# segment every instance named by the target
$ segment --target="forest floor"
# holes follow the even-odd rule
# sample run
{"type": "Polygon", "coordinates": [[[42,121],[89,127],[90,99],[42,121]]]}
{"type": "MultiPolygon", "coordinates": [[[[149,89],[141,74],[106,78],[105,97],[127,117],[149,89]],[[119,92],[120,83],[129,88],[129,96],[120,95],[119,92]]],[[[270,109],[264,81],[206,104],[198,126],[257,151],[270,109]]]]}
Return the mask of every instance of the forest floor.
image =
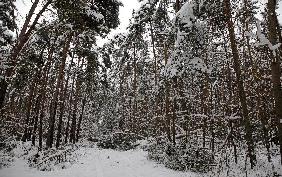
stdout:
{"type": "Polygon", "coordinates": [[[107,149],[99,149],[95,147],[93,148],[84,148],[79,150],[84,152],[83,154],[76,163],[72,165],[65,169],[57,169],[53,171],[40,171],[34,168],[29,167],[27,162],[28,161],[20,158],[17,159],[7,168],[0,169],[0,177],[195,177],[199,175],[191,172],[179,172],[168,169],[162,165],[152,161],[149,161],[146,157],[147,152],[145,152],[140,149],[125,151],[118,151],[107,149]]]}

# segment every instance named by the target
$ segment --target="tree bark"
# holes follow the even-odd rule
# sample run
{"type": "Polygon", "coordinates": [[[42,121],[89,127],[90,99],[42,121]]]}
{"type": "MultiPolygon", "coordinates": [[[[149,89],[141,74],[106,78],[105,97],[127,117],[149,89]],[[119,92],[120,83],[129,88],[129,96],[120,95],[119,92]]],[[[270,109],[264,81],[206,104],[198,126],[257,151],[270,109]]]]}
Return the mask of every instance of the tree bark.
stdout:
{"type": "Polygon", "coordinates": [[[69,100],[69,110],[68,114],[67,123],[65,131],[65,138],[64,142],[65,144],[68,143],[69,135],[69,131],[71,116],[72,112],[73,96],[74,88],[75,78],[75,74],[73,74],[73,79],[71,80],[73,80],[70,93],[68,99],[66,100],[69,100]]]}
{"type": "Polygon", "coordinates": [[[245,129],[245,140],[247,141],[248,155],[250,159],[251,168],[255,167],[256,161],[256,156],[254,150],[254,141],[253,143],[251,124],[249,118],[249,112],[247,108],[246,94],[245,91],[242,80],[241,75],[240,63],[238,50],[236,42],[234,26],[234,24],[232,20],[230,0],[224,0],[225,10],[225,14],[227,18],[227,21],[229,36],[232,51],[233,59],[233,66],[235,71],[236,77],[236,81],[238,89],[239,97],[240,100],[245,129]]]}
{"type": "MultiPolygon", "coordinates": [[[[74,106],[72,116],[72,120],[70,134],[70,141],[71,143],[75,143],[76,137],[75,133],[76,135],[77,121],[77,115],[78,103],[80,91],[81,83],[79,76],[80,75],[77,75],[76,88],[75,95],[74,106]]],[[[81,67],[82,69],[84,62],[82,59],[81,66],[79,68],[81,67]]]]}
{"type": "Polygon", "coordinates": [[[78,123],[77,127],[76,138],[76,142],[78,142],[80,133],[82,120],[84,113],[86,103],[87,97],[85,94],[83,101],[82,102],[82,107],[78,123]]]}
{"type": "Polygon", "coordinates": [[[38,127],[38,121],[40,108],[41,96],[42,95],[39,95],[36,100],[35,106],[35,110],[34,123],[32,135],[33,135],[32,138],[32,144],[35,145],[36,136],[36,132],[38,127]]]}
{"type": "MultiPolygon", "coordinates": [[[[280,154],[281,156],[280,161],[282,165],[282,98],[281,79],[280,81],[281,75],[281,63],[280,65],[281,56],[280,56],[282,52],[279,53],[278,51],[274,52],[275,51],[270,51],[270,56],[272,60],[271,67],[271,71],[273,87],[273,93],[275,104],[275,109],[278,132],[279,143],[280,147],[280,154]]],[[[279,36],[281,35],[279,28],[276,12],[275,11],[277,2],[275,1],[277,0],[268,0],[267,6],[268,14],[268,32],[269,40],[272,45],[276,45],[279,41],[279,36]]],[[[282,49],[280,46],[280,50],[282,49]]]]}
{"type": "Polygon", "coordinates": [[[22,141],[25,141],[30,139],[29,129],[30,123],[30,116],[32,107],[32,103],[34,95],[34,94],[36,87],[36,81],[38,76],[37,72],[38,72],[37,70],[34,76],[33,75],[32,83],[30,87],[29,95],[27,99],[26,108],[26,112],[25,117],[26,115],[25,126],[24,124],[25,128],[24,133],[22,139],[22,141]]]}
{"type": "Polygon", "coordinates": [[[2,115],[2,110],[4,106],[5,97],[7,90],[8,84],[6,80],[4,79],[0,79],[0,115],[2,115]]]}
{"type": "Polygon", "coordinates": [[[57,108],[59,91],[61,91],[63,90],[63,86],[64,72],[66,60],[68,54],[67,53],[69,50],[70,45],[72,37],[72,33],[71,35],[70,33],[65,42],[65,45],[63,49],[63,55],[61,64],[58,76],[55,92],[53,95],[53,97],[50,108],[49,126],[48,131],[46,143],[47,148],[51,148],[52,147],[54,134],[55,120],[57,108]]]}
{"type": "MultiPolygon", "coordinates": [[[[165,118],[166,132],[168,140],[170,141],[173,139],[171,139],[170,122],[171,122],[169,113],[170,109],[170,105],[169,96],[170,88],[169,90],[170,86],[169,81],[166,77],[165,79],[165,118]]],[[[165,65],[167,65],[168,59],[168,53],[166,44],[164,44],[164,51],[165,65]]]]}
{"type": "Polygon", "coordinates": [[[60,99],[60,112],[59,117],[58,128],[56,142],[56,148],[58,148],[60,146],[61,138],[62,135],[61,134],[62,130],[63,118],[65,106],[65,101],[67,93],[67,89],[69,82],[70,73],[71,67],[73,63],[73,57],[72,60],[68,69],[68,74],[65,85],[62,91],[61,90],[60,99]]]}

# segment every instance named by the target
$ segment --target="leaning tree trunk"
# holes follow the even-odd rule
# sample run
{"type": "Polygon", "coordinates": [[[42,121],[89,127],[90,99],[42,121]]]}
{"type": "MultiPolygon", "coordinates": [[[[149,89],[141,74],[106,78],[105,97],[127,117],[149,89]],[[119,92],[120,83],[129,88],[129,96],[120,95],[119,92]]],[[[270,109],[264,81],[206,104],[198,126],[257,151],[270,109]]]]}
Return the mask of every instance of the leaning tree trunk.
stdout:
{"type": "MultiPolygon", "coordinates": [[[[12,52],[10,59],[10,68],[7,69],[5,74],[5,78],[10,78],[13,74],[17,64],[17,59],[21,51],[26,43],[29,39],[33,32],[37,24],[39,19],[46,10],[48,7],[52,2],[52,0],[48,0],[43,6],[41,10],[38,12],[28,30],[27,29],[33,14],[34,14],[36,7],[38,6],[39,0],[36,0],[33,4],[28,14],[22,29],[19,36],[17,43],[13,49],[12,52]]],[[[5,99],[7,93],[8,79],[1,79],[0,83],[0,110],[3,108],[5,99]]]]}
{"type": "Polygon", "coordinates": [[[234,24],[232,20],[230,0],[224,0],[225,10],[225,14],[227,18],[227,21],[229,36],[232,51],[233,59],[233,64],[236,76],[236,81],[238,88],[239,98],[240,100],[244,123],[245,129],[245,138],[247,142],[248,153],[249,159],[250,157],[251,168],[255,167],[256,161],[256,156],[254,150],[254,141],[253,143],[251,124],[249,118],[249,113],[247,107],[246,94],[244,89],[243,82],[241,77],[241,73],[239,56],[235,35],[234,24]]]}

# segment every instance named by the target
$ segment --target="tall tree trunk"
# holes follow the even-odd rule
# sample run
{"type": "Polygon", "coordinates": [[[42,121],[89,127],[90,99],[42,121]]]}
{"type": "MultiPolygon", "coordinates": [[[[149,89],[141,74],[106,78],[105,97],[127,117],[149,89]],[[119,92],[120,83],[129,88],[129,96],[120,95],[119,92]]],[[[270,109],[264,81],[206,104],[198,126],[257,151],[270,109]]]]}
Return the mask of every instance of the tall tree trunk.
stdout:
{"type": "MultiPolygon", "coordinates": [[[[177,117],[176,113],[177,105],[177,100],[176,95],[173,99],[172,112],[172,120],[171,125],[172,123],[171,127],[172,135],[172,141],[175,146],[176,144],[176,115],[177,117]]],[[[175,89],[177,86],[178,85],[175,85],[175,89]]],[[[176,78],[174,79],[176,80],[176,78]]],[[[176,82],[178,81],[174,81],[176,82]]]]}
{"type": "MultiPolygon", "coordinates": [[[[77,76],[76,83],[76,89],[75,94],[74,107],[72,113],[73,111],[72,116],[72,120],[70,134],[70,141],[71,143],[75,143],[75,137],[77,124],[77,120],[76,116],[77,118],[78,102],[80,93],[81,81],[79,77],[79,73],[77,76]]],[[[77,68],[82,69],[84,62],[84,60],[82,60],[81,65],[81,66],[77,68]]]]}
{"type": "MultiPolygon", "coordinates": [[[[169,113],[170,109],[170,103],[169,99],[170,85],[169,81],[166,77],[165,79],[165,118],[166,132],[168,140],[171,141],[171,135],[170,126],[170,122],[171,122],[169,113]]],[[[168,59],[168,51],[167,46],[164,42],[164,53],[165,65],[167,65],[168,59]]]]}
{"type": "Polygon", "coordinates": [[[39,143],[39,149],[41,152],[43,145],[42,147],[43,141],[43,125],[44,111],[43,106],[44,108],[44,103],[43,103],[40,115],[39,122],[39,141],[38,139],[39,143]]]}
{"type": "Polygon", "coordinates": [[[64,72],[67,55],[67,53],[69,50],[70,45],[72,37],[72,33],[71,35],[70,33],[65,42],[65,44],[63,49],[63,53],[62,60],[58,76],[55,92],[53,95],[53,97],[50,108],[49,126],[48,131],[46,143],[47,148],[51,148],[53,144],[54,130],[55,124],[55,120],[57,108],[59,91],[61,91],[63,90],[63,86],[64,72]]]}
{"type": "Polygon", "coordinates": [[[32,83],[30,87],[29,95],[27,99],[26,110],[26,112],[25,117],[26,115],[25,126],[24,124],[25,128],[24,133],[22,139],[22,141],[30,140],[29,128],[30,124],[30,116],[32,107],[32,103],[36,87],[36,81],[38,76],[37,73],[39,71],[36,71],[34,76],[33,77],[32,81],[31,81],[32,83]]]}
{"type": "Polygon", "coordinates": [[[68,114],[67,123],[65,131],[65,138],[64,142],[65,144],[68,143],[69,135],[69,130],[71,117],[72,111],[73,97],[75,78],[75,74],[73,74],[73,79],[71,80],[73,80],[70,93],[69,92],[69,96],[67,100],[69,100],[69,110],[68,114]]]}
{"type": "Polygon", "coordinates": [[[245,138],[247,142],[248,151],[248,155],[250,159],[251,167],[252,168],[255,166],[256,162],[256,156],[254,150],[254,141],[253,143],[251,124],[249,118],[249,113],[247,107],[246,95],[241,77],[241,72],[240,65],[239,54],[236,42],[234,26],[234,24],[232,20],[230,0],[224,0],[225,10],[225,14],[227,18],[227,22],[229,34],[229,37],[232,51],[233,59],[233,64],[236,76],[236,82],[238,87],[238,91],[241,105],[243,115],[245,130],[245,138]]]}
{"type": "Polygon", "coordinates": [[[153,29],[152,21],[150,18],[149,22],[150,26],[151,40],[152,48],[153,52],[154,64],[155,84],[155,88],[157,85],[157,60],[155,48],[155,41],[153,29]]]}
{"type": "MultiPolygon", "coordinates": [[[[42,150],[42,144],[43,136],[42,138],[43,128],[43,119],[45,114],[44,111],[45,111],[44,107],[45,103],[43,101],[45,100],[46,96],[46,88],[48,80],[48,73],[50,72],[51,62],[51,61],[53,57],[54,48],[52,47],[50,47],[48,51],[48,56],[46,65],[43,68],[43,73],[41,79],[41,86],[39,98],[38,107],[38,111],[41,111],[37,113],[36,112],[37,120],[39,116],[39,120],[38,134],[39,138],[39,150],[42,150]]],[[[36,133],[36,129],[34,129],[33,134],[32,140],[34,143],[35,145],[36,133]]]]}
{"type": "Polygon", "coordinates": [[[181,7],[180,0],[176,0],[175,4],[175,8],[176,14],[180,9],[181,7]]]}
{"type": "Polygon", "coordinates": [[[86,95],[85,95],[82,101],[82,107],[80,115],[78,122],[76,136],[76,142],[78,142],[80,133],[82,120],[84,113],[86,103],[87,97],[86,95]]]}
{"type": "Polygon", "coordinates": [[[24,23],[19,35],[19,39],[20,41],[26,32],[28,28],[28,26],[31,20],[32,16],[33,16],[38,5],[40,0],[35,0],[32,5],[27,15],[24,23]]]}
{"type": "Polygon", "coordinates": [[[35,145],[36,136],[36,132],[38,127],[38,121],[40,108],[41,96],[42,95],[39,95],[36,100],[35,106],[35,110],[34,123],[32,135],[33,135],[32,138],[32,144],[35,145]]]}
{"type": "Polygon", "coordinates": [[[2,114],[3,109],[2,111],[2,109],[4,106],[5,97],[7,90],[8,85],[7,81],[4,80],[6,79],[0,78],[0,117],[2,114]]]}
{"type": "MultiPolygon", "coordinates": [[[[281,79],[280,81],[281,75],[281,60],[282,48],[280,45],[280,52],[276,51],[277,52],[271,51],[270,52],[270,56],[272,60],[271,66],[271,70],[273,87],[273,93],[275,104],[276,121],[278,126],[278,134],[280,149],[280,155],[281,165],[282,163],[282,98],[281,79]]],[[[279,37],[281,37],[281,33],[280,31],[278,22],[276,12],[275,13],[277,3],[276,0],[268,0],[267,6],[268,14],[268,32],[269,40],[272,45],[276,45],[279,41],[279,37]]]]}
{"type": "Polygon", "coordinates": [[[71,67],[73,63],[73,57],[72,60],[68,69],[68,74],[65,85],[62,91],[61,90],[60,99],[60,112],[59,117],[58,128],[56,140],[56,148],[58,148],[60,146],[61,138],[62,135],[61,134],[62,130],[63,118],[65,106],[65,101],[67,93],[70,75],[71,67]]]}
{"type": "Polygon", "coordinates": [[[136,47],[134,43],[134,50],[133,55],[134,55],[133,59],[134,57],[133,66],[134,73],[133,84],[133,100],[134,98],[132,105],[133,103],[133,109],[132,114],[133,116],[132,115],[133,122],[132,120],[133,129],[132,131],[136,133],[137,133],[137,129],[136,131],[137,125],[136,126],[137,120],[137,105],[136,107],[137,103],[137,62],[136,51],[136,47]]]}

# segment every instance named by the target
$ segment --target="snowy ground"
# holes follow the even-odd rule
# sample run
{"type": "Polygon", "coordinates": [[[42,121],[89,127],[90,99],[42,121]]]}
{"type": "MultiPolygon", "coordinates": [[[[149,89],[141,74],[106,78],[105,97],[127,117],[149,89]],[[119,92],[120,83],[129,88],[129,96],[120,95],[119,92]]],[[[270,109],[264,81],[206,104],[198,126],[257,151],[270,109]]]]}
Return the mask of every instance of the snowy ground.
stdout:
{"type": "Polygon", "coordinates": [[[28,167],[27,162],[24,160],[18,159],[13,162],[12,166],[0,170],[0,177],[196,177],[197,175],[191,172],[179,172],[168,169],[161,165],[155,163],[146,159],[146,152],[139,150],[125,151],[123,152],[105,149],[89,148],[82,149],[84,150],[86,155],[82,156],[80,160],[75,164],[66,169],[62,169],[53,171],[39,171],[33,168],[28,167]]]}

